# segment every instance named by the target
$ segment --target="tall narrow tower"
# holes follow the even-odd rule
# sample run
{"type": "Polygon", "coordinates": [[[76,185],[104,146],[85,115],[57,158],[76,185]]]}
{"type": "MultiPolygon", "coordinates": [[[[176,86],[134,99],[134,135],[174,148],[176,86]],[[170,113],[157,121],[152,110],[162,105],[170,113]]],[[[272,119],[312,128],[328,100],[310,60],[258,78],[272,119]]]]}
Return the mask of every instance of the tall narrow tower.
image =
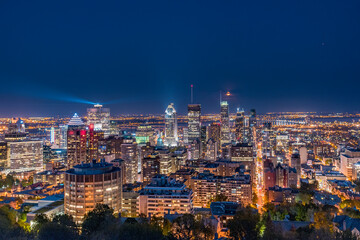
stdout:
{"type": "Polygon", "coordinates": [[[165,111],[165,145],[168,146],[176,146],[178,142],[178,131],[177,118],[177,114],[173,103],[170,103],[165,111]]]}
{"type": "Polygon", "coordinates": [[[220,104],[221,110],[220,108],[221,120],[221,145],[223,144],[227,144],[231,142],[230,133],[230,127],[229,110],[229,106],[227,101],[221,101],[220,104]]]}
{"type": "Polygon", "coordinates": [[[97,131],[103,131],[104,133],[104,137],[108,137],[110,134],[110,109],[108,108],[103,108],[103,106],[99,104],[95,104],[93,108],[88,108],[87,111],[87,121],[88,119],[87,125],[93,124],[94,126],[94,130],[97,131]]]}
{"type": "Polygon", "coordinates": [[[72,168],[74,166],[79,164],[84,163],[87,161],[87,132],[86,127],[80,117],[75,113],[73,117],[71,119],[68,124],[67,139],[67,165],[68,169],[72,168]]]}
{"type": "Polygon", "coordinates": [[[201,105],[199,104],[193,104],[193,85],[191,85],[191,104],[188,105],[188,142],[191,143],[195,140],[200,140],[201,134],[201,105]]]}

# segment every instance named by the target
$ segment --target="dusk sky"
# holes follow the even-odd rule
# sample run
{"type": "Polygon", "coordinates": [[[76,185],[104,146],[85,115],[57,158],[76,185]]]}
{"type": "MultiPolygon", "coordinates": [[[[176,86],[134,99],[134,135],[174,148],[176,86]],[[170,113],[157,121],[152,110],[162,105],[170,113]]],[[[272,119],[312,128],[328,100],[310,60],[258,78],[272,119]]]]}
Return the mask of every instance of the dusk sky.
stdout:
{"type": "Polygon", "coordinates": [[[170,102],[174,102],[177,110],[183,114],[190,99],[190,84],[194,84],[194,102],[202,104],[204,114],[219,112],[219,91],[234,93],[230,103],[230,109],[233,113],[236,107],[256,108],[259,113],[279,111],[360,111],[360,1],[317,1],[313,0],[305,1],[171,1],[0,1],[0,99],[1,103],[0,116],[70,116],[75,112],[84,114],[90,102],[100,102],[111,108],[112,115],[128,113],[163,113],[170,102]]]}

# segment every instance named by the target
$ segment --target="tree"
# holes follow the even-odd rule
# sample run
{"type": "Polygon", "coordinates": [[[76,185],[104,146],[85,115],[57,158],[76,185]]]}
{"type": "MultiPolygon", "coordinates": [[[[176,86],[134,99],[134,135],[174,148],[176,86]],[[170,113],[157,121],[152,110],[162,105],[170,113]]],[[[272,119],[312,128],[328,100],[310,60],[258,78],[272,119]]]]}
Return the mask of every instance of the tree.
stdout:
{"type": "Polygon", "coordinates": [[[197,230],[198,232],[197,226],[194,215],[188,214],[184,214],[183,216],[179,217],[174,220],[172,228],[172,232],[173,236],[177,239],[185,240],[189,240],[194,239],[197,235],[197,230]]]}
{"type": "Polygon", "coordinates": [[[333,225],[331,221],[328,217],[326,212],[321,211],[314,213],[314,222],[312,225],[315,229],[319,230],[320,229],[324,229],[330,231],[328,232],[333,232],[333,225]]]}
{"type": "Polygon", "coordinates": [[[204,221],[205,220],[200,220],[198,223],[198,227],[199,235],[200,239],[211,240],[209,239],[214,239],[214,236],[215,232],[212,226],[204,221]]]}
{"type": "Polygon", "coordinates": [[[50,222],[50,219],[44,214],[37,214],[34,219],[34,223],[33,227],[32,227],[35,234],[37,234],[43,225],[45,225],[45,224],[50,222]]]}
{"type": "Polygon", "coordinates": [[[254,240],[259,238],[259,236],[258,225],[260,220],[260,216],[255,210],[248,207],[247,208],[243,208],[241,209],[237,212],[232,220],[229,220],[228,224],[227,224],[230,231],[230,236],[234,238],[235,239],[244,240],[242,239],[250,240],[254,240]]]}
{"type": "Polygon", "coordinates": [[[312,198],[311,194],[306,193],[302,192],[301,191],[298,195],[297,193],[296,200],[298,202],[302,202],[304,204],[309,204],[311,200],[311,196],[312,198]]]}
{"type": "Polygon", "coordinates": [[[82,234],[84,237],[88,237],[92,234],[100,230],[105,231],[107,227],[110,227],[110,225],[114,224],[116,219],[113,214],[113,209],[109,208],[107,205],[101,204],[97,204],[96,207],[85,215],[84,220],[82,224],[82,234]]]}
{"type": "Polygon", "coordinates": [[[77,235],[75,231],[65,225],[60,224],[55,222],[48,222],[43,225],[40,229],[38,235],[38,239],[41,240],[54,240],[73,239],[78,239],[79,236],[77,235]]]}
{"type": "Polygon", "coordinates": [[[260,230],[260,234],[262,234],[262,240],[279,240],[284,239],[282,235],[281,229],[277,229],[274,225],[269,214],[268,213],[264,213],[263,218],[263,222],[262,226],[260,230]],[[261,230],[264,229],[263,231],[261,230]]]}
{"type": "Polygon", "coordinates": [[[258,202],[258,197],[256,193],[254,191],[253,194],[252,202],[255,206],[258,202]]]}
{"type": "Polygon", "coordinates": [[[124,240],[141,240],[145,239],[150,240],[156,240],[163,239],[163,235],[160,227],[158,227],[145,223],[143,224],[138,223],[134,224],[122,224],[119,229],[118,234],[119,234],[119,238],[117,239],[124,240]]]}
{"type": "Polygon", "coordinates": [[[24,231],[19,225],[16,221],[16,217],[17,215],[16,211],[12,210],[8,205],[6,205],[0,208],[0,239],[22,239],[26,238],[26,235],[24,231]]]}

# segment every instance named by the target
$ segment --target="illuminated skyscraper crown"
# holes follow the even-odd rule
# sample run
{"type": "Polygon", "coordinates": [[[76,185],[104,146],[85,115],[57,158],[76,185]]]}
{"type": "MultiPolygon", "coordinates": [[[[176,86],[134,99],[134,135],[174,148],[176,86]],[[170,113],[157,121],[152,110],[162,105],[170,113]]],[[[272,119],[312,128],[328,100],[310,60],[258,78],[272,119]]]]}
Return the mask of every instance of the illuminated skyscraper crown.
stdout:
{"type": "Polygon", "coordinates": [[[84,125],[83,121],[81,119],[77,114],[76,112],[73,117],[71,119],[68,124],[70,126],[75,126],[84,125]]]}

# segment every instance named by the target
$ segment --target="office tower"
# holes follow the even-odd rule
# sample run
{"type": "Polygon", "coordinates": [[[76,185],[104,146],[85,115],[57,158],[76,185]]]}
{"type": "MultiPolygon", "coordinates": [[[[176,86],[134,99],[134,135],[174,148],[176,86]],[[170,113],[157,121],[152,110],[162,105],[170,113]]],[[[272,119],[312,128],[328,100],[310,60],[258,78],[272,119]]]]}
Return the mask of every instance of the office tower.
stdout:
{"type": "Polygon", "coordinates": [[[117,213],[121,210],[122,194],[122,188],[121,169],[103,161],[98,163],[93,162],[74,166],[75,167],[65,172],[64,197],[64,206],[65,214],[71,215],[76,223],[81,223],[85,214],[94,209],[97,204],[106,204],[117,213]]]}
{"type": "Polygon", "coordinates": [[[93,123],[88,126],[87,133],[87,162],[89,162],[93,160],[99,160],[99,143],[104,137],[104,133],[101,131],[95,131],[93,123]]]}
{"type": "Polygon", "coordinates": [[[206,153],[205,158],[206,160],[215,161],[217,159],[217,155],[218,149],[217,142],[211,138],[207,141],[206,148],[206,153]]]}
{"type": "Polygon", "coordinates": [[[201,143],[200,150],[200,154],[201,156],[199,157],[203,158],[205,155],[206,151],[207,135],[207,127],[205,126],[201,126],[200,131],[200,145],[201,143]]]}
{"type": "Polygon", "coordinates": [[[239,108],[237,108],[237,111],[235,121],[235,136],[237,141],[241,143],[244,142],[243,136],[244,138],[245,117],[244,110],[239,108]]]}
{"type": "Polygon", "coordinates": [[[148,143],[152,144],[150,145],[155,145],[155,132],[151,125],[146,125],[144,126],[138,126],[136,132],[136,141],[139,146],[144,146],[148,143]]]}
{"type": "Polygon", "coordinates": [[[276,143],[276,136],[274,133],[271,122],[265,122],[263,126],[262,135],[262,140],[263,138],[262,145],[262,155],[268,157],[270,157],[275,155],[276,143]]]}
{"type": "Polygon", "coordinates": [[[171,158],[170,152],[168,148],[156,147],[154,150],[154,154],[156,154],[159,156],[160,164],[160,174],[168,175],[169,174],[173,172],[175,167],[173,162],[173,158],[171,158]]]}
{"type": "Polygon", "coordinates": [[[189,137],[188,134],[188,129],[189,128],[185,127],[183,129],[182,141],[183,139],[183,144],[185,144],[185,145],[189,143],[188,138],[189,137]]]}
{"type": "Polygon", "coordinates": [[[104,132],[104,136],[105,138],[109,136],[110,134],[110,109],[108,108],[103,108],[103,106],[99,104],[95,104],[93,108],[88,108],[87,111],[87,125],[94,124],[94,127],[95,131],[102,131],[104,132]]]}
{"type": "Polygon", "coordinates": [[[177,118],[177,114],[173,103],[169,104],[165,112],[165,138],[164,145],[167,146],[177,146],[178,140],[178,131],[177,118]]]}
{"type": "Polygon", "coordinates": [[[66,125],[60,125],[59,128],[59,135],[58,140],[59,138],[59,142],[58,144],[60,149],[67,149],[67,136],[68,126],[66,125]]]}
{"type": "Polygon", "coordinates": [[[112,120],[110,122],[110,135],[114,135],[114,136],[119,134],[119,128],[116,121],[112,120]]]}
{"type": "Polygon", "coordinates": [[[121,145],[121,157],[124,161],[125,169],[125,182],[128,183],[133,183],[137,181],[138,181],[138,159],[137,144],[132,137],[128,136],[124,136],[123,142],[121,145]]]}
{"type": "Polygon", "coordinates": [[[256,126],[257,125],[256,118],[256,111],[255,109],[251,109],[250,111],[249,122],[249,126],[252,127],[256,126]]]}
{"type": "Polygon", "coordinates": [[[55,143],[55,128],[52,126],[50,130],[50,143],[53,144],[55,143]]]}
{"type": "Polygon", "coordinates": [[[100,154],[103,155],[113,154],[116,160],[117,159],[121,158],[121,145],[123,142],[123,137],[117,136],[111,136],[105,139],[102,139],[102,143],[99,144],[103,145],[99,147],[101,148],[100,154]]]}
{"type": "Polygon", "coordinates": [[[246,142],[252,144],[254,143],[254,132],[257,124],[256,117],[256,113],[255,109],[251,109],[250,112],[250,116],[248,118],[248,126],[246,130],[246,142]]]}
{"type": "Polygon", "coordinates": [[[139,192],[140,194],[138,198],[138,213],[147,216],[162,216],[162,217],[166,214],[193,214],[193,205],[192,201],[193,195],[191,190],[186,188],[185,184],[179,182],[164,175],[157,175],[152,179],[151,183],[146,186],[141,190],[139,192]]]}
{"type": "Polygon", "coordinates": [[[290,162],[290,166],[293,168],[295,168],[297,175],[297,186],[300,186],[301,170],[301,162],[300,155],[299,153],[295,153],[293,154],[292,154],[290,162]]]}
{"type": "Polygon", "coordinates": [[[199,139],[196,139],[191,142],[193,143],[189,143],[188,148],[188,159],[191,160],[196,160],[200,158],[200,148],[201,144],[199,139]]]}
{"type": "Polygon", "coordinates": [[[214,122],[210,124],[208,132],[208,139],[213,139],[217,144],[219,148],[220,146],[220,124],[215,122],[214,122]]]}
{"type": "Polygon", "coordinates": [[[17,119],[19,120],[12,119],[9,124],[8,129],[5,133],[4,138],[6,142],[10,142],[21,141],[26,140],[27,136],[27,134],[25,130],[25,126],[24,121],[19,118],[17,119]]]}
{"type": "MultiPolygon", "coordinates": [[[[27,134],[25,131],[25,126],[24,121],[19,118],[15,123],[15,121],[11,121],[5,134],[5,143],[2,144],[2,150],[1,148],[3,154],[7,151],[6,162],[4,160],[3,163],[4,167],[14,172],[38,171],[42,171],[44,162],[43,155],[43,142],[39,141],[27,140],[27,134]]],[[[5,159],[5,156],[1,157],[5,159]]]]}
{"type": "Polygon", "coordinates": [[[151,156],[144,157],[142,161],[142,170],[143,182],[145,183],[149,183],[153,177],[154,177],[159,174],[160,174],[160,157],[157,155],[149,155],[151,156]]]}
{"type": "Polygon", "coordinates": [[[10,171],[19,172],[31,171],[32,170],[38,171],[42,171],[44,163],[43,160],[43,141],[38,141],[22,140],[24,141],[8,142],[7,143],[8,156],[7,160],[10,171]]]}
{"type": "Polygon", "coordinates": [[[189,144],[193,143],[194,140],[199,139],[200,139],[201,115],[201,105],[199,104],[189,104],[188,107],[188,142],[189,144]]]}
{"type": "Polygon", "coordinates": [[[230,135],[230,129],[229,110],[229,106],[227,101],[221,101],[220,103],[221,109],[220,114],[221,120],[221,140],[220,138],[221,145],[223,144],[227,144],[231,142],[230,135]]]}
{"type": "Polygon", "coordinates": [[[71,119],[68,124],[67,139],[67,168],[69,169],[76,165],[87,162],[87,134],[86,127],[80,117],[75,113],[73,117],[71,119]]]}

